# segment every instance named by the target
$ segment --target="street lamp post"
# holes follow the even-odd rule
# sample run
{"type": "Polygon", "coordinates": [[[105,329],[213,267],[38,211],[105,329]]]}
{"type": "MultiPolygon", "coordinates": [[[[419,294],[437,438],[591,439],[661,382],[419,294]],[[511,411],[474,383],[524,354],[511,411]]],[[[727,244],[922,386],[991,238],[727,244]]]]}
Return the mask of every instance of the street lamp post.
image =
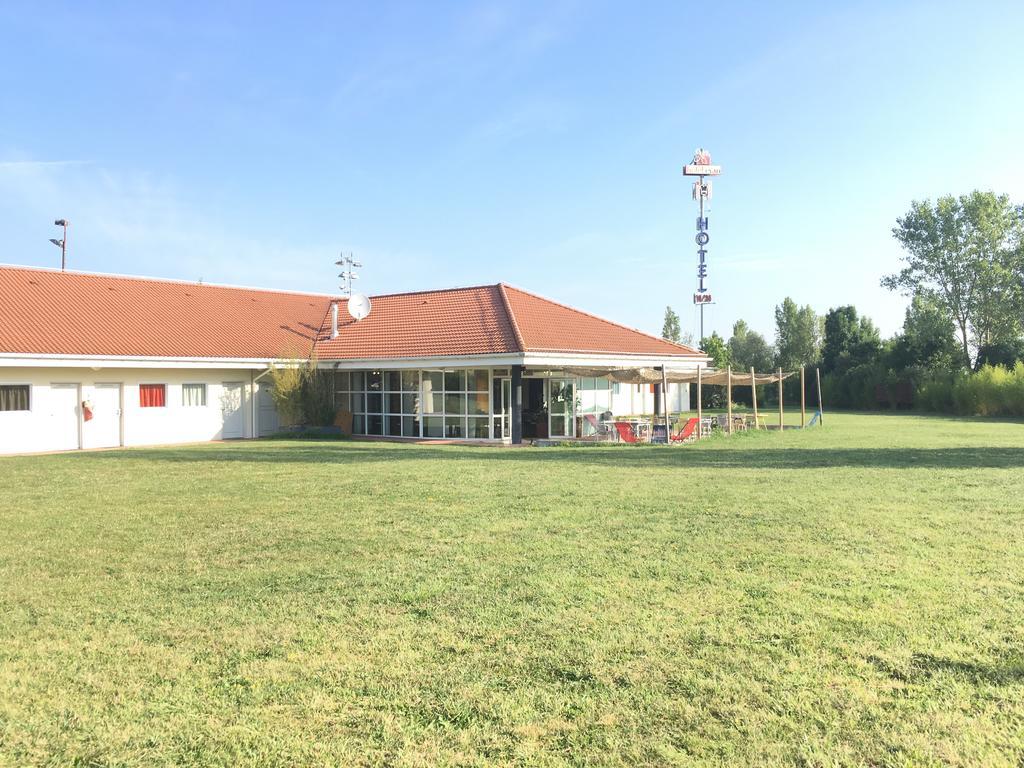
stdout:
{"type": "Polygon", "coordinates": [[[67,231],[69,225],[69,221],[65,219],[59,219],[54,222],[55,226],[61,226],[63,229],[63,236],[61,239],[51,238],[50,242],[61,248],[61,271],[66,271],[66,265],[67,231]]]}

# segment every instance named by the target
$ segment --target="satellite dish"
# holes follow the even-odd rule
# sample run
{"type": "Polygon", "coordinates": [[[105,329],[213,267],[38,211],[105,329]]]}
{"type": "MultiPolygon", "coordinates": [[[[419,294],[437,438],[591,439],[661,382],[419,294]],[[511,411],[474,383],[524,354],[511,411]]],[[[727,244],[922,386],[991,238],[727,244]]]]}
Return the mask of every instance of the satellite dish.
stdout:
{"type": "Polygon", "coordinates": [[[347,308],[349,313],[354,319],[358,321],[368,316],[371,310],[371,304],[369,298],[363,294],[359,293],[352,294],[347,303],[347,308]]]}

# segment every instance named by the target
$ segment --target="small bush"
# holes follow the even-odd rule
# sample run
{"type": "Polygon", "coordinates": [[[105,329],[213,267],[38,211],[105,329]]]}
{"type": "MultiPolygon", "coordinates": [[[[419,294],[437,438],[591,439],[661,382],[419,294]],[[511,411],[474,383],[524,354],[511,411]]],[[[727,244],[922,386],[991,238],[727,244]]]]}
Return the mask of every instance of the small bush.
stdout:
{"type": "Polygon", "coordinates": [[[283,365],[272,365],[270,375],[272,387],[271,394],[282,425],[328,426],[333,423],[335,416],[331,376],[329,372],[319,371],[315,357],[304,359],[292,356],[283,365]]]}

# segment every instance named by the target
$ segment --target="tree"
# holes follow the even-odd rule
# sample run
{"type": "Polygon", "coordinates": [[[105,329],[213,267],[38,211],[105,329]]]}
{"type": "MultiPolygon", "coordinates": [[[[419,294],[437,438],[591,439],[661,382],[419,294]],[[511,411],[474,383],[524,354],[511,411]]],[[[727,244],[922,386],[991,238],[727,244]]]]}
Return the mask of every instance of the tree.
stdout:
{"type": "Polygon", "coordinates": [[[752,366],[758,372],[770,371],[773,367],[774,351],[762,335],[750,329],[746,322],[741,319],[734,324],[732,335],[728,343],[732,365],[738,370],[748,371],[752,366]]]}
{"type": "Polygon", "coordinates": [[[843,373],[859,365],[874,363],[878,361],[882,347],[879,331],[867,316],[859,318],[854,306],[848,305],[830,309],[826,314],[824,320],[824,334],[821,357],[821,373],[843,373]]]}
{"type": "Polygon", "coordinates": [[[1024,361],[1024,339],[1018,339],[997,342],[979,347],[974,371],[980,370],[984,365],[993,366],[1000,365],[1008,369],[1014,368],[1018,361],[1024,361]]]}
{"type": "Polygon", "coordinates": [[[702,339],[700,347],[703,352],[712,359],[712,363],[715,368],[725,370],[731,363],[730,351],[726,342],[717,332],[713,332],[711,336],[702,339]]]}
{"type": "Polygon", "coordinates": [[[891,351],[891,365],[894,369],[921,368],[929,370],[951,372],[962,366],[962,353],[958,346],[952,322],[938,300],[927,294],[920,294],[913,297],[906,313],[902,332],[893,341],[891,351]]]}
{"type": "Polygon", "coordinates": [[[315,355],[305,358],[292,350],[281,355],[279,364],[271,363],[269,376],[271,387],[270,394],[283,425],[304,425],[327,426],[333,421],[335,414],[331,373],[319,370],[315,355]]]}
{"type": "Polygon", "coordinates": [[[679,317],[673,310],[671,306],[667,306],[665,312],[662,333],[662,337],[667,340],[678,343],[681,343],[681,330],[679,317]]]}
{"type": "MultiPolygon", "coordinates": [[[[731,364],[729,347],[726,342],[717,332],[713,332],[710,337],[706,337],[701,340],[700,349],[711,359],[713,367],[719,370],[724,370],[731,364]]],[[[725,405],[724,388],[719,386],[703,386],[702,391],[702,408],[719,408],[725,405]]],[[[691,387],[691,391],[696,397],[696,387],[691,387]]]]}
{"type": "Polygon", "coordinates": [[[909,212],[897,221],[893,235],[906,251],[903,270],[882,279],[882,286],[913,296],[927,294],[934,298],[959,332],[962,366],[971,367],[973,348],[1012,338],[1020,333],[1021,307],[1024,288],[1021,247],[1024,218],[1021,208],[1013,206],[1005,195],[975,191],[968,195],[939,197],[934,206],[928,201],[914,201],[909,212]]]}
{"type": "Polygon", "coordinates": [[[786,370],[794,370],[803,365],[812,365],[819,360],[821,336],[821,320],[809,305],[797,308],[796,303],[788,297],[775,309],[776,327],[776,365],[786,370]]]}

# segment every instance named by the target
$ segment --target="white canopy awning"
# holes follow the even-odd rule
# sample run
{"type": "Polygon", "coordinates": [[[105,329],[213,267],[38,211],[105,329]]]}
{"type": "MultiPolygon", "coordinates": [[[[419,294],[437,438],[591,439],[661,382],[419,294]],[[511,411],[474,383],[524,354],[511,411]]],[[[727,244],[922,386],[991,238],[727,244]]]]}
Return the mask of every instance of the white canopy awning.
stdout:
{"type": "MultiPolygon", "coordinates": [[[[634,368],[611,368],[568,367],[545,372],[553,375],[564,374],[581,377],[606,378],[616,382],[636,384],[649,383],[661,383],[663,379],[662,369],[650,367],[634,368]]],[[[715,385],[725,385],[729,382],[730,372],[714,369],[702,369],[699,374],[692,367],[684,369],[673,369],[669,367],[664,370],[664,379],[671,383],[697,384],[699,378],[702,384],[715,385]]],[[[747,372],[733,371],[731,375],[731,383],[735,386],[749,386],[752,381],[751,373],[747,372]]],[[[761,374],[756,372],[753,376],[753,382],[759,385],[775,383],[781,380],[778,373],[761,374]]],[[[782,372],[781,379],[785,379],[794,374],[791,372],[782,372]]]]}

